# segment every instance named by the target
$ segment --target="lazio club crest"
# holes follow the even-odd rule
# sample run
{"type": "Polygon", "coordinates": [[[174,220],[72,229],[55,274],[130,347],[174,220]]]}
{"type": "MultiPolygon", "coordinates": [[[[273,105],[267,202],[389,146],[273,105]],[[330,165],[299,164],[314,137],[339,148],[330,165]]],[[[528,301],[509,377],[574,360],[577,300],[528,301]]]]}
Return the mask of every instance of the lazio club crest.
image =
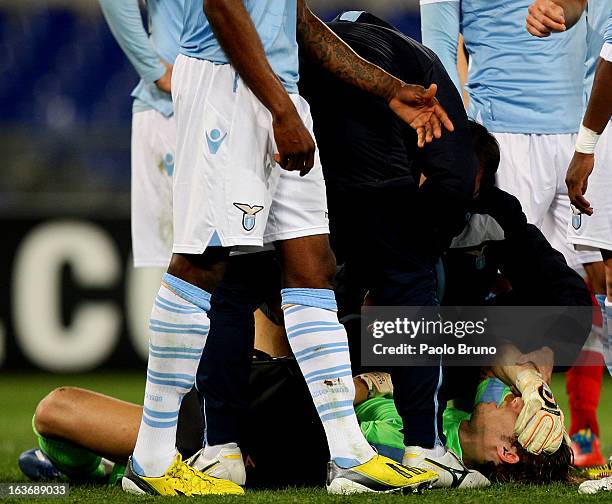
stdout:
{"type": "Polygon", "coordinates": [[[243,212],[242,224],[244,229],[247,231],[251,231],[254,229],[256,222],[256,215],[265,207],[257,205],[252,206],[247,204],[239,203],[233,203],[234,206],[243,212]]]}

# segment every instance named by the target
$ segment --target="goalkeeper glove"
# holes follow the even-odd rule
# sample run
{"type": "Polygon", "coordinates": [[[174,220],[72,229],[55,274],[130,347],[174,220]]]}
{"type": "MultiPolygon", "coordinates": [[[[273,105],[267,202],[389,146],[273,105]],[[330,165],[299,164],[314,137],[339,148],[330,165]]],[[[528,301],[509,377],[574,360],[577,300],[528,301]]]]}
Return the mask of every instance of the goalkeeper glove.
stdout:
{"type": "Polygon", "coordinates": [[[559,449],[564,439],[564,416],[547,384],[543,380],[541,374],[535,370],[529,369],[518,373],[516,387],[521,393],[524,402],[524,406],[515,423],[514,433],[518,436],[519,443],[528,451],[534,454],[538,454],[542,452],[553,453],[559,449]]]}
{"type": "Polygon", "coordinates": [[[393,396],[393,385],[391,380],[391,376],[387,373],[379,372],[370,372],[368,373],[361,374],[356,377],[364,381],[368,389],[368,399],[381,396],[393,396]]]}

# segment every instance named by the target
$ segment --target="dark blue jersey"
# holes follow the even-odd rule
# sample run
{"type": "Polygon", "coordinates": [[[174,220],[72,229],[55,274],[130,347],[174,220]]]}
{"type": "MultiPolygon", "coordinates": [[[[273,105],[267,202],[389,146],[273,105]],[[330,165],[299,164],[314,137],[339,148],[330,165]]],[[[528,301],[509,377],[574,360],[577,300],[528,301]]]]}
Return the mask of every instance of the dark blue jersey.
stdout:
{"type": "Polygon", "coordinates": [[[333,21],[328,26],[361,56],[409,84],[417,84],[427,87],[432,83],[438,84],[438,98],[455,125],[454,133],[444,131],[442,137],[422,149],[418,149],[416,132],[396,116],[384,100],[344,83],[319,66],[302,59],[300,90],[311,106],[315,124],[315,131],[328,184],[331,190],[348,190],[383,187],[389,184],[399,184],[416,187],[422,172],[428,179],[427,185],[435,186],[437,192],[451,193],[465,199],[471,196],[477,162],[472,150],[468,121],[460,96],[440,61],[432,51],[416,41],[404,35],[380,19],[365,12],[354,21],[333,21]]]}

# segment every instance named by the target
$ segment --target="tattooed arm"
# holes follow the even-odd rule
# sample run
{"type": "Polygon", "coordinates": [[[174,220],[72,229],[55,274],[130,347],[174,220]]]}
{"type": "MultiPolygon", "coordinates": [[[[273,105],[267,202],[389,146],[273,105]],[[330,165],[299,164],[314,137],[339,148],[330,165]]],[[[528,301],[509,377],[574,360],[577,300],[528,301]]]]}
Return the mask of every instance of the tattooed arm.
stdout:
{"type": "Polygon", "coordinates": [[[449,131],[453,131],[453,124],[435,97],[437,87],[434,83],[426,90],[421,86],[407,84],[391,75],[379,67],[363,59],[311,12],[304,0],[298,0],[298,43],[308,58],[318,63],[342,80],[365,91],[372,93],[386,100],[393,111],[403,120],[417,131],[419,147],[441,136],[441,122],[449,131]]]}

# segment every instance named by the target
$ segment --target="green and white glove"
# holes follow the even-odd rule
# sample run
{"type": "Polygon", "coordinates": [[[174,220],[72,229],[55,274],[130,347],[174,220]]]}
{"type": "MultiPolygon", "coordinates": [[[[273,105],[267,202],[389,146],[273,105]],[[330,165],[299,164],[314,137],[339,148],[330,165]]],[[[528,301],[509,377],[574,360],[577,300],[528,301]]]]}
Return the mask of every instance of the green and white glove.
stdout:
{"type": "Polygon", "coordinates": [[[381,372],[369,372],[356,376],[364,381],[368,389],[368,400],[374,397],[387,396],[393,396],[393,385],[391,380],[391,376],[387,373],[381,372]]]}
{"type": "Polygon", "coordinates": [[[515,423],[514,433],[518,436],[519,443],[528,451],[533,454],[546,453],[553,453],[557,451],[563,442],[565,433],[564,416],[555,399],[549,387],[545,382],[539,372],[529,369],[518,373],[516,387],[521,393],[524,402],[524,406],[515,423]]]}

